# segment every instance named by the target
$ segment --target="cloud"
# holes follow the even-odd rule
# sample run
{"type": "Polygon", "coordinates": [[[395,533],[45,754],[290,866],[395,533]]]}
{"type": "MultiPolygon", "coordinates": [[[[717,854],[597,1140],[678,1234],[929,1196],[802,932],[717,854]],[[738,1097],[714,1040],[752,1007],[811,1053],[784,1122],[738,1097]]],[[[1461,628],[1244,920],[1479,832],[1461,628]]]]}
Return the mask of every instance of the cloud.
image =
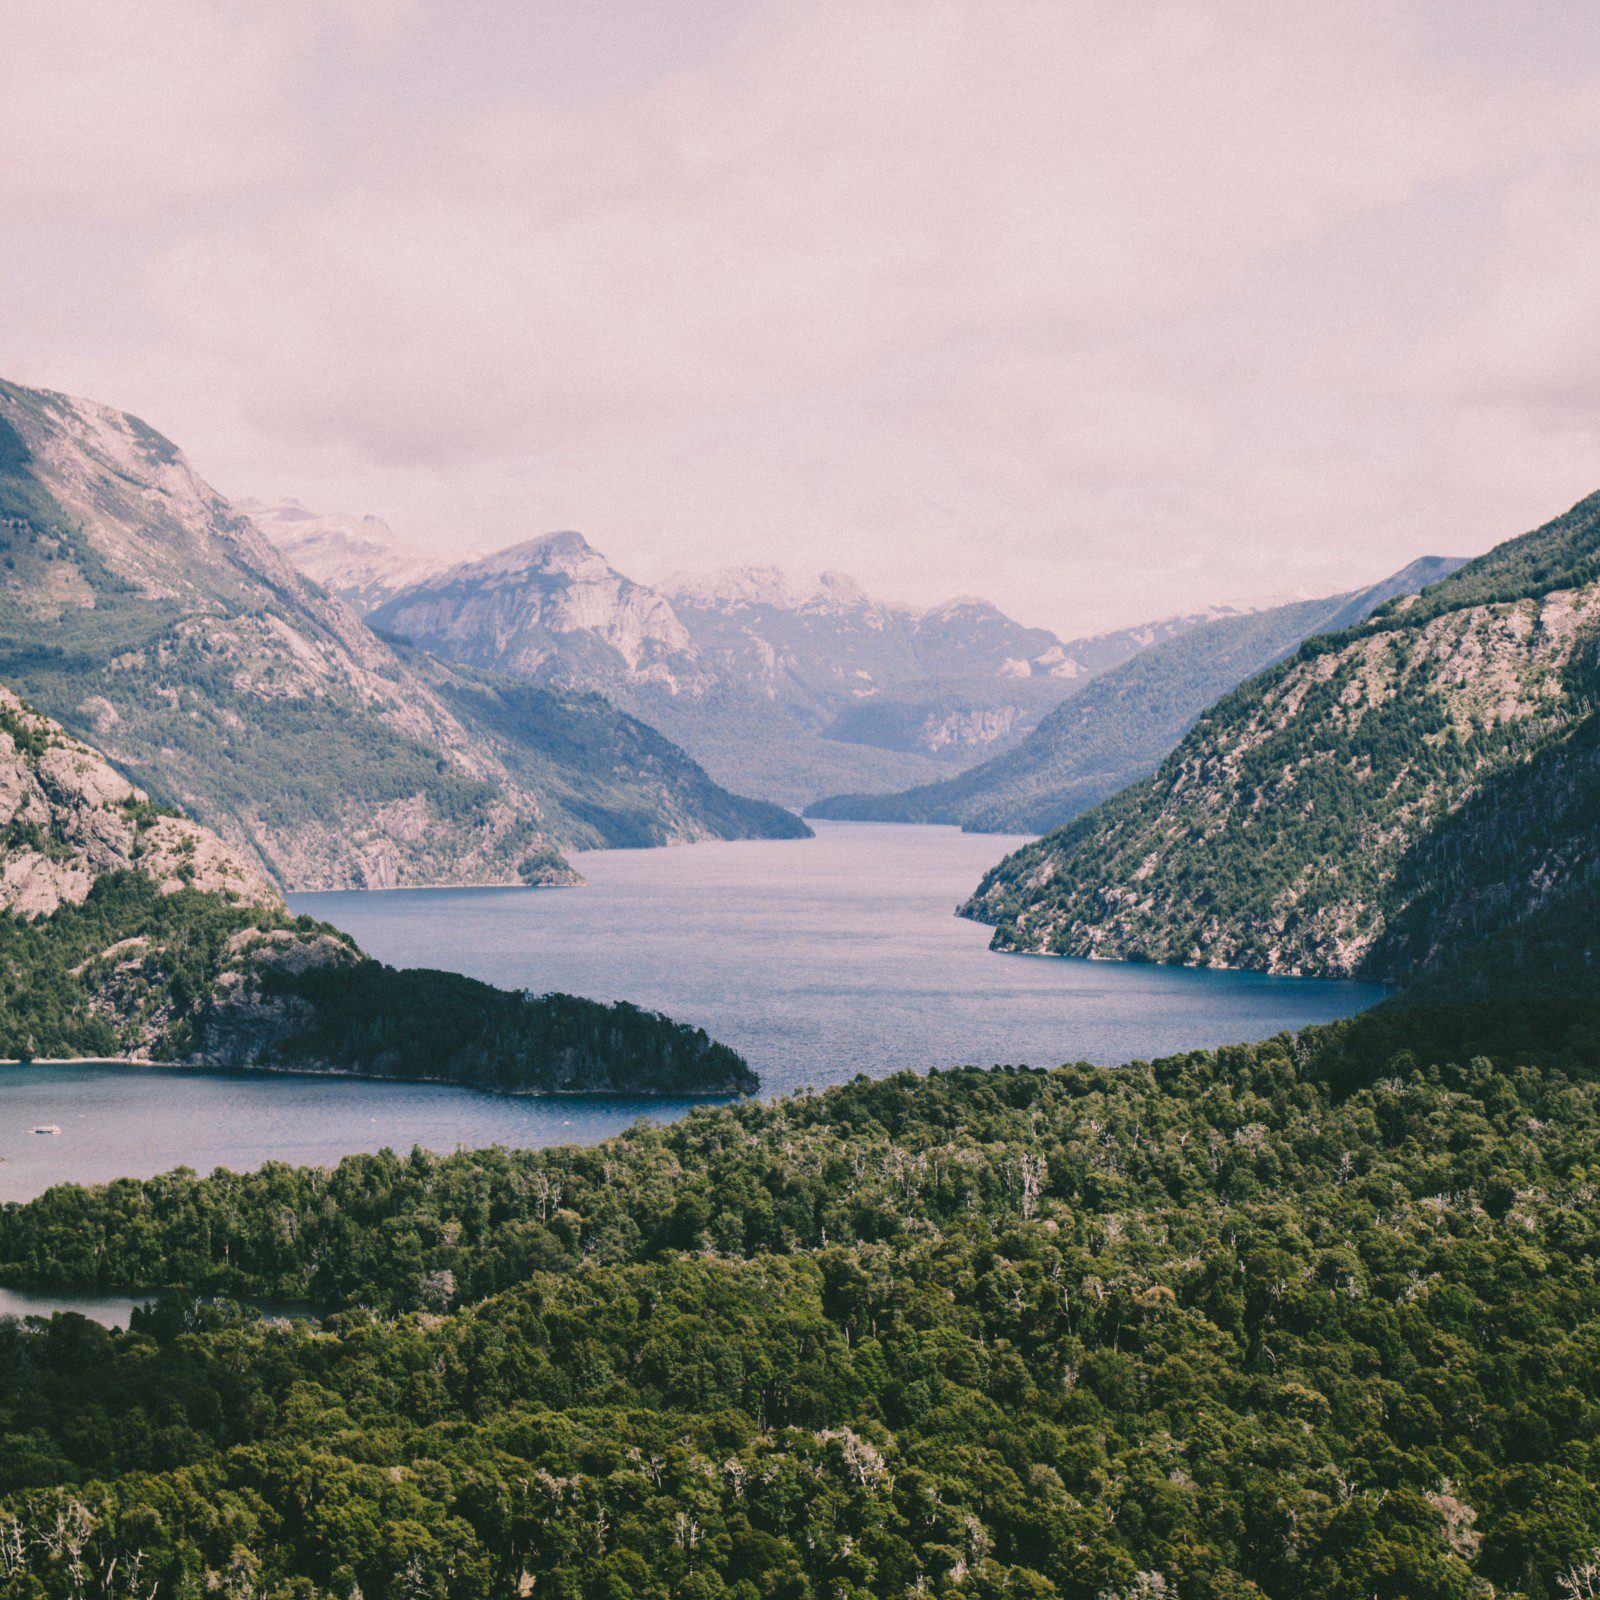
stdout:
{"type": "MultiPolygon", "coordinates": [[[[1597,73],[1507,74],[1430,49],[1431,7],[1380,0],[1317,9],[1243,0],[1132,0],[1116,7],[1024,0],[768,0],[722,51],[642,88],[575,105],[512,94],[403,105],[385,94],[381,55],[331,123],[305,112],[305,62],[351,14],[302,0],[269,28],[191,0],[158,0],[202,12],[213,31],[133,77],[182,87],[227,54],[217,82],[196,90],[217,138],[202,148],[119,79],[105,94],[146,108],[119,188],[146,206],[253,191],[251,205],[186,215],[141,253],[143,313],[118,349],[79,362],[180,437],[230,488],[296,491],[465,547],[577,524],[625,561],[664,567],[743,558],[844,566],[915,599],[978,589],[1057,627],[1098,626],[1203,600],[1363,581],[1430,545],[1466,550],[1589,485],[1597,420],[1588,378],[1600,232],[1589,183],[1597,73]],[[1496,430],[1525,454],[1494,467],[1496,430]]],[[[38,137],[26,180],[64,205],[116,205],[77,137],[57,130],[38,137]]],[[[380,42],[404,33],[407,17],[380,8],[365,21],[380,42]]]]}
{"type": "Polygon", "coordinates": [[[261,183],[304,173],[310,151],[301,109],[312,54],[339,39],[360,50],[374,50],[404,21],[409,0],[276,0],[269,5],[223,3],[219,0],[139,0],[138,5],[88,0],[15,0],[0,10],[5,34],[0,56],[0,191],[12,216],[142,219],[200,199],[232,196],[261,183]]]}

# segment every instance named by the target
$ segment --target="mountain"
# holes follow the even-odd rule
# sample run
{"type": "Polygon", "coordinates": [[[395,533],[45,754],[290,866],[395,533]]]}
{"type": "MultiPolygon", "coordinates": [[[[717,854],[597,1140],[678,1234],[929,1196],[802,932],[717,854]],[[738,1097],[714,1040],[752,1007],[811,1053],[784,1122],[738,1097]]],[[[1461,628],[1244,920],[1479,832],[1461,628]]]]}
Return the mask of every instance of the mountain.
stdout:
{"type": "Polygon", "coordinates": [[[948,772],[1020,737],[1088,674],[1053,633],[1020,625],[986,602],[965,597],[924,612],[875,600],[843,573],[803,578],[767,566],[674,577],[653,589],[627,578],[578,534],[560,532],[425,577],[373,608],[369,620],[382,635],[471,668],[514,674],[549,686],[599,691],[688,749],[720,782],[793,806],[847,784],[890,788],[948,772]]]}
{"type": "Polygon", "coordinates": [[[378,517],[315,513],[294,499],[268,503],[248,499],[236,502],[236,510],[247,516],[292,565],[363,615],[406,586],[424,579],[448,564],[400,541],[388,524],[378,517]]]}
{"type": "Polygon", "coordinates": [[[1152,777],[999,864],[964,910],[995,925],[995,948],[1441,983],[1486,991],[1536,977],[1539,951],[1560,951],[1564,982],[1592,972],[1596,900],[1592,849],[1600,682],[1600,494],[1544,527],[1502,545],[1419,594],[1391,602],[1366,623],[1307,641],[1298,654],[1214,705],[1152,777]]]}
{"type": "Polygon", "coordinates": [[[1218,605],[1168,617],[1095,636],[1073,640],[1067,647],[1088,676],[1097,676],[1113,669],[1140,653],[1212,622],[1274,608],[1267,605],[1238,606],[1218,605]]]}
{"type": "MultiPolygon", "coordinates": [[[[512,772],[512,763],[447,704],[441,683],[426,681],[345,606],[298,573],[248,519],[200,480],[175,446],[135,418],[88,401],[0,384],[0,674],[165,803],[175,803],[293,889],[473,882],[575,882],[559,850],[597,840],[592,820],[563,835],[564,807],[512,772]]],[[[616,763],[638,734],[599,706],[586,706],[560,726],[561,757],[546,751],[545,768],[560,766],[563,793],[595,780],[612,790],[628,782],[616,763]]],[[[680,815],[647,829],[657,838],[722,836],[718,822],[694,812],[693,788],[711,791],[684,766],[676,792],[680,815]]],[[[647,809],[654,780],[633,787],[637,806],[647,809]]],[[[608,843],[636,843],[641,830],[632,824],[608,843]]],[[[752,809],[738,831],[764,831],[752,809]]]]}
{"type": "Polygon", "coordinates": [[[365,958],[347,937],[324,925],[293,917],[264,875],[212,832],[154,803],[95,751],[0,687],[0,1057],[124,1057],[209,1067],[283,1069],[440,1080],[510,1091],[725,1093],[753,1088],[756,1081],[739,1058],[701,1033],[627,1006],[608,1007],[570,997],[510,994],[447,972],[397,971],[365,958]]]}
{"type": "MultiPolygon", "coordinates": [[[[1250,612],[1229,612],[1179,628],[1167,623],[1145,630],[1152,643],[1099,675],[1043,718],[1019,744],[951,779],[892,795],[842,795],[811,805],[806,814],[820,818],[957,824],[976,832],[1048,832],[1154,770],[1208,705],[1315,634],[1350,627],[1399,594],[1411,593],[1452,573],[1462,563],[1444,558],[1421,558],[1384,581],[1353,593],[1250,612]]],[[[1069,647],[1080,660],[1108,659],[1076,644],[1069,647]]]]}
{"type": "Polygon", "coordinates": [[[1008,683],[1036,677],[1052,680],[1052,694],[1086,674],[1049,631],[1021,626],[986,601],[964,597],[922,612],[870,598],[852,578],[836,572],[805,579],[771,567],[744,567],[666,579],[661,588],[703,655],[719,673],[767,697],[828,718],[843,704],[899,686],[931,680],[998,679],[1008,683]]]}
{"type": "Polygon", "coordinates": [[[409,647],[399,647],[400,656],[521,786],[539,795],[544,824],[566,849],[633,848],[714,840],[807,838],[812,831],[797,814],[771,802],[744,798],[721,787],[677,744],[593,691],[548,689],[511,675],[479,672],[439,661],[409,647]]]}
{"type": "Polygon", "coordinates": [[[455,566],[407,588],[371,612],[370,621],[381,633],[403,636],[440,657],[478,668],[510,672],[560,686],[612,691],[652,686],[670,694],[698,695],[710,686],[710,678],[691,639],[665,598],[619,573],[576,532],[561,532],[534,539],[455,566]]]}

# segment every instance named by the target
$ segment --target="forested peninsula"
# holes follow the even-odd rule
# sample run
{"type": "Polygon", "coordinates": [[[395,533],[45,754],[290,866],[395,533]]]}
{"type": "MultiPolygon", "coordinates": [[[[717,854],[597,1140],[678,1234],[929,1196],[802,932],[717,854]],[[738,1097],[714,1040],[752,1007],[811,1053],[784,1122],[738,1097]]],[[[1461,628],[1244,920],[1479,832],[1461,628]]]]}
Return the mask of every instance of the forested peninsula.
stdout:
{"type": "Polygon", "coordinates": [[[569,996],[502,991],[458,974],[424,970],[400,971],[365,957],[345,934],[307,918],[293,917],[267,877],[208,830],[149,799],[94,751],[0,687],[0,1058],[122,1058],[216,1068],[331,1072],[455,1083],[499,1091],[711,1095],[751,1091],[757,1080],[737,1054],[692,1028],[624,1003],[605,1005],[569,996]]]}

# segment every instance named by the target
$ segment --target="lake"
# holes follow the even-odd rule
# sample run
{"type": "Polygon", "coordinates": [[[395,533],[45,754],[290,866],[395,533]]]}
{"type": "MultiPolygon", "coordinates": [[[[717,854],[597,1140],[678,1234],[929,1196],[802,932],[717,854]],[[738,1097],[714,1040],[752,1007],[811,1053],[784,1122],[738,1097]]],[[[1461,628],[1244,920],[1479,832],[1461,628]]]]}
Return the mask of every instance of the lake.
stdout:
{"type": "MultiPolygon", "coordinates": [[[[1383,997],[1380,986],[991,954],[988,929],[954,917],[953,908],[1016,840],[929,827],[824,822],[813,841],[716,843],[657,850],[592,852],[578,858],[589,885],[566,890],[466,889],[294,895],[292,907],[351,931],[371,954],[395,964],[450,968],[502,985],[632,1000],[703,1027],[748,1057],[770,1095],[909,1068],[975,1063],[1106,1063],[1243,1040],[1355,1013],[1383,997]]],[[[148,1175],[177,1166],[251,1168],[267,1160],[323,1164],[358,1150],[592,1143],[644,1116],[680,1115],[687,1102],[504,1098],[439,1086],[80,1065],[0,1068],[0,1199],[27,1198],[53,1183],[148,1175]],[[33,1135],[44,1124],[60,1125],[60,1135],[33,1135]]]]}

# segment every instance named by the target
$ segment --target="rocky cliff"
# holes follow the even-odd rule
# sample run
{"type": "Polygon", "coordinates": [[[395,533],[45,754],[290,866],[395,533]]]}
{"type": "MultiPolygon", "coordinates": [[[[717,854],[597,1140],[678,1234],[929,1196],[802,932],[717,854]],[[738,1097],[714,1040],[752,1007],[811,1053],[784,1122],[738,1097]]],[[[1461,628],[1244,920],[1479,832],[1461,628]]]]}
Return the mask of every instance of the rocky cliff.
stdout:
{"type": "Polygon", "coordinates": [[[246,499],[235,505],[297,569],[364,616],[401,589],[431,576],[450,563],[402,542],[386,522],[377,517],[318,513],[291,499],[269,503],[246,499]]]}
{"type": "Polygon", "coordinates": [[[1283,657],[1314,633],[1354,626],[1387,601],[1445,578],[1462,563],[1450,558],[1422,558],[1377,584],[1350,593],[1199,620],[1187,627],[1152,626],[1150,643],[1054,708],[1013,747],[956,776],[895,795],[839,795],[810,806],[807,814],[821,818],[955,824],[976,832],[1046,833],[1154,771],[1196,719],[1218,698],[1283,657]]]}
{"type": "Polygon", "coordinates": [[[887,789],[960,767],[1025,733],[1088,672],[1049,631],[1020,625],[986,602],[963,598],[924,612],[875,600],[843,573],[804,579],[768,566],[676,577],[653,589],[627,578],[577,533],[564,533],[533,540],[417,581],[374,608],[370,620],[385,637],[408,640],[437,657],[559,688],[597,690],[684,747],[721,783],[792,807],[851,783],[887,789]]]}
{"type": "MultiPolygon", "coordinates": [[[[247,518],[207,487],[172,444],[134,418],[88,401],[0,384],[0,675],[79,736],[88,739],[159,800],[185,810],[289,888],[378,887],[441,883],[564,883],[578,880],[560,851],[586,844],[638,842],[639,825],[615,839],[554,801],[598,777],[609,790],[628,783],[615,758],[630,736],[621,719],[596,706],[540,756],[550,789],[531,779],[529,765],[463,721],[437,680],[414,670],[345,605],[302,576],[247,518]]],[[[714,807],[701,812],[680,792],[676,814],[642,830],[660,837],[725,837],[713,814],[733,799],[707,784],[714,807]]],[[[647,819],[658,784],[634,784],[629,806],[647,819]]],[[[762,830],[746,818],[737,836],[762,830]]]]}

